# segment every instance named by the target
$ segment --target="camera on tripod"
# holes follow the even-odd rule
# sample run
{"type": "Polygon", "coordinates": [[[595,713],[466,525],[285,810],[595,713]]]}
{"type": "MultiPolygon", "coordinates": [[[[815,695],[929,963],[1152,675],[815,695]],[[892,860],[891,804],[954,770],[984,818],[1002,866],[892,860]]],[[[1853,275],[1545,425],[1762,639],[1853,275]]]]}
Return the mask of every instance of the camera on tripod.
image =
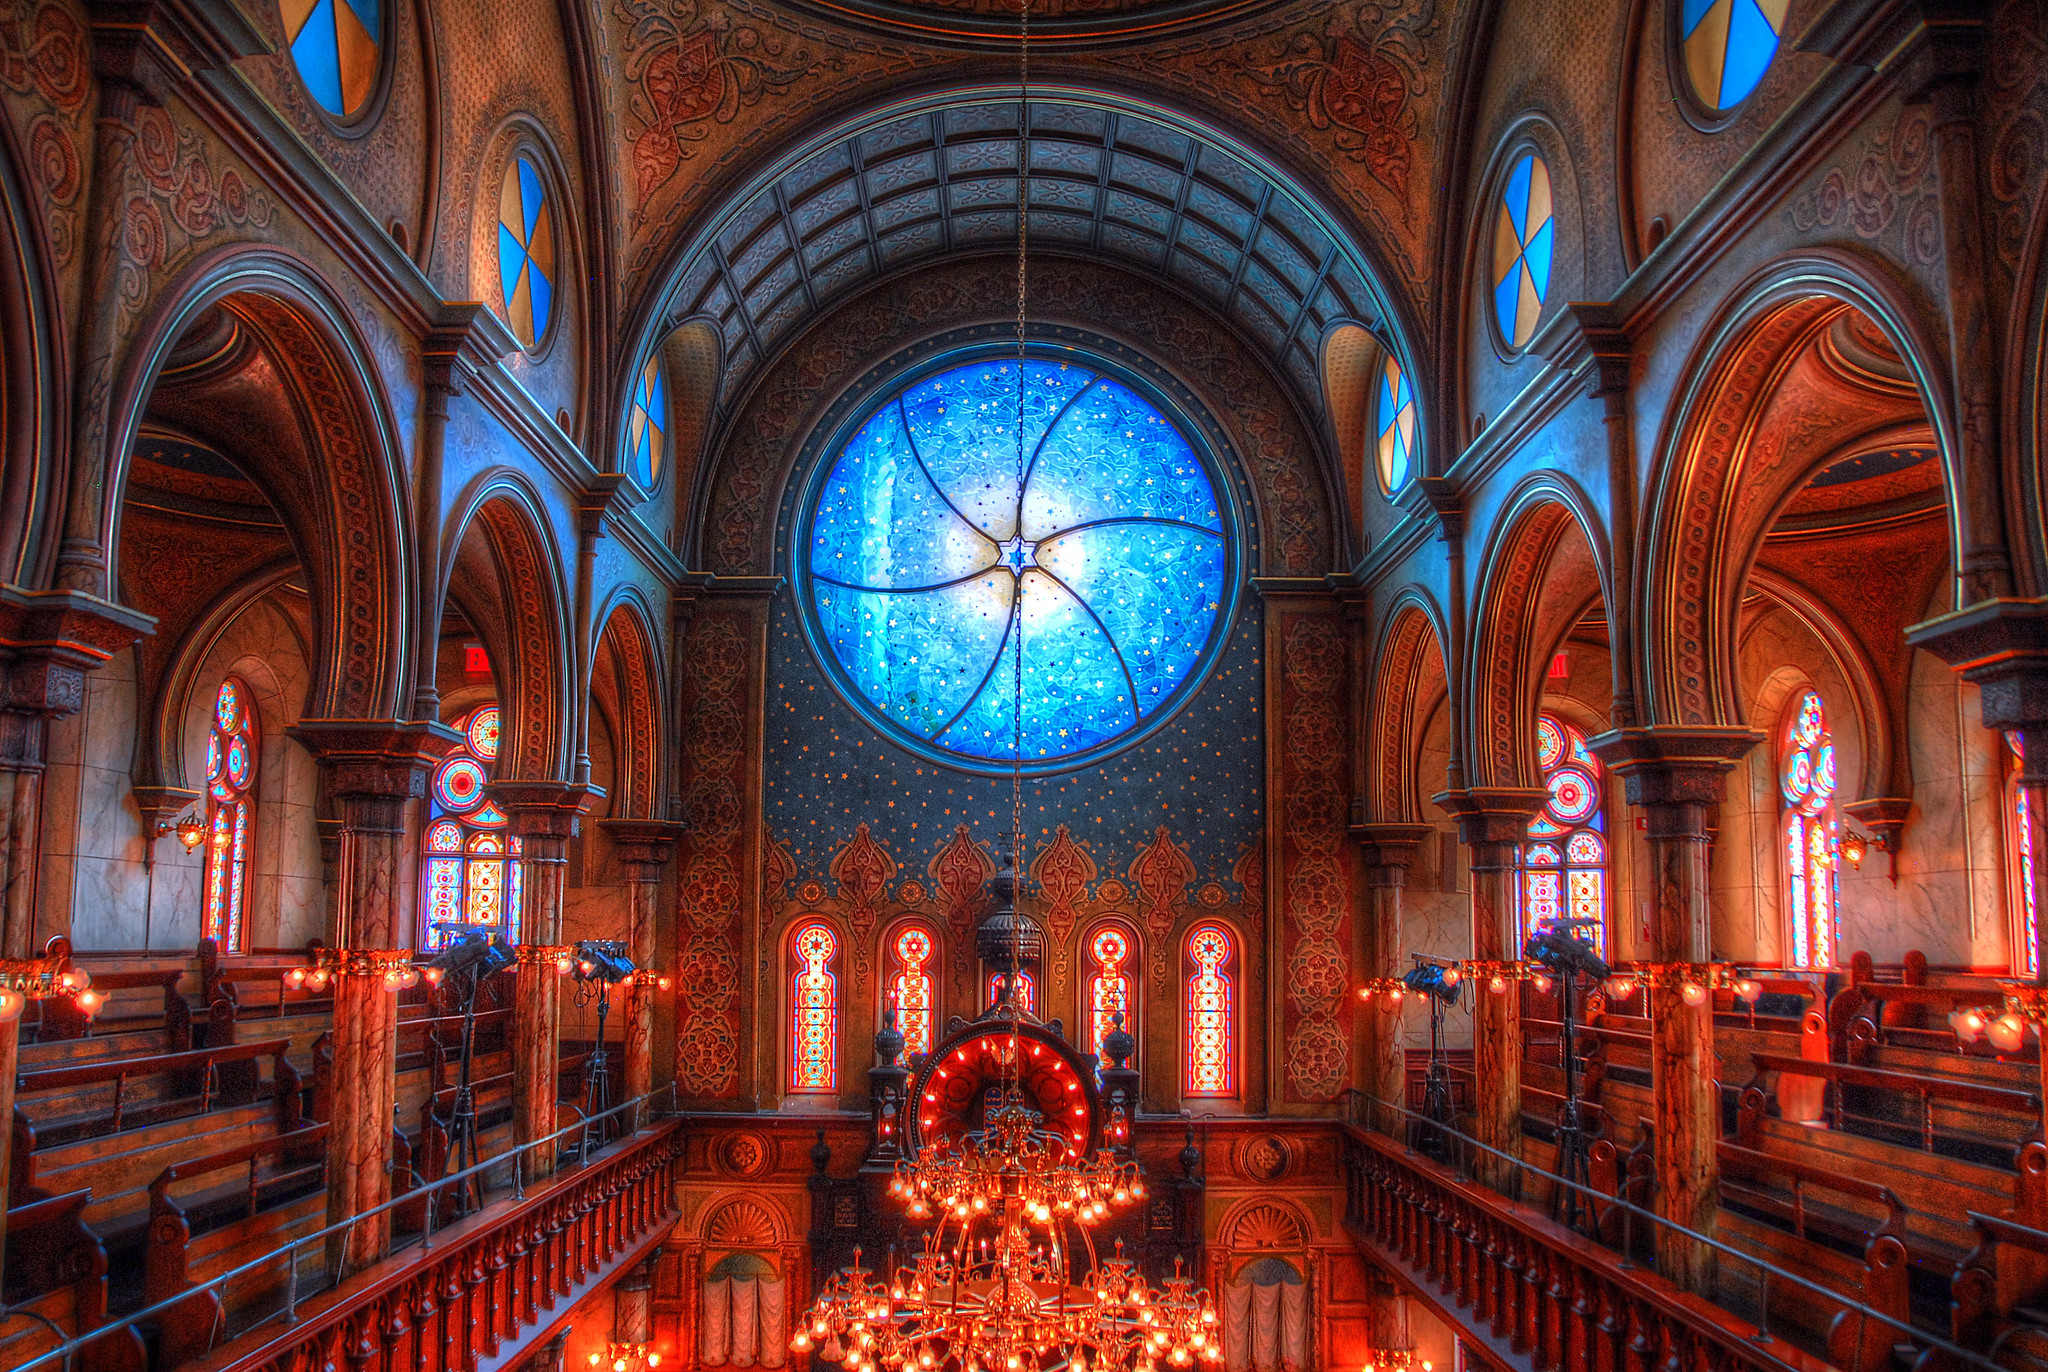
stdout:
{"type": "Polygon", "coordinates": [[[1611,974],[1611,969],[1590,941],[1573,932],[1574,926],[1595,923],[1587,920],[1559,920],[1543,926],[1524,942],[1524,958],[1538,963],[1555,974],[1566,977],[1582,973],[1597,982],[1606,980],[1611,974]]]}
{"type": "Polygon", "coordinates": [[[1411,991],[1426,995],[1446,1006],[1456,1005],[1462,989],[1463,979],[1457,967],[1424,960],[1403,975],[1402,982],[1411,991]]]}
{"type": "Polygon", "coordinates": [[[486,937],[483,933],[470,932],[445,947],[427,963],[424,971],[430,984],[437,985],[452,974],[473,973],[479,980],[511,965],[515,959],[512,949],[496,936],[486,937]]]}

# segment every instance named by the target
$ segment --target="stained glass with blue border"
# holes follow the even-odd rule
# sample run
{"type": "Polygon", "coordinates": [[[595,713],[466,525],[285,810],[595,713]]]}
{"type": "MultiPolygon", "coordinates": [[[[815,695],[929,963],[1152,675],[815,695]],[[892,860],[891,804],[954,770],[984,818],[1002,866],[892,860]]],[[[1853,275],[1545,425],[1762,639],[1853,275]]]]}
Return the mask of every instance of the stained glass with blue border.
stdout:
{"type": "Polygon", "coordinates": [[[1779,48],[1790,0],[1681,0],[1681,49],[1688,77],[1699,100],[1715,113],[1735,108],[1756,89],[1779,48]]]}
{"type": "Polygon", "coordinates": [[[837,452],[817,489],[800,558],[814,636],[842,682],[879,722],[916,747],[975,763],[1040,765],[1078,762],[1158,720],[1202,674],[1217,643],[1230,592],[1230,530],[1218,488],[1188,438],[1151,400],[1117,377],[1074,363],[1031,358],[1022,364],[1022,433],[1018,430],[1020,363],[1010,358],[963,363],[913,383],[874,405],[837,452]]]}

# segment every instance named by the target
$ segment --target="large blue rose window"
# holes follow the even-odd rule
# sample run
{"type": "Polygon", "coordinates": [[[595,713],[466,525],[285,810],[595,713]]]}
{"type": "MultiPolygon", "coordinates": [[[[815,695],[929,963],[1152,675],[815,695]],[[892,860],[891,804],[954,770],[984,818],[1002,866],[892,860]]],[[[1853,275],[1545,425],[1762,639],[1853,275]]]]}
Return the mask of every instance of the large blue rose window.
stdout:
{"type": "Polygon", "coordinates": [[[816,491],[798,567],[819,652],[865,712],[914,748],[1000,771],[1021,755],[1028,769],[1064,768],[1098,755],[1161,721],[1202,676],[1219,645],[1231,597],[1233,556],[1226,509],[1208,470],[1184,434],[1152,401],[1118,378],[1076,363],[1029,359],[1023,365],[1022,491],[1019,487],[1018,361],[1012,358],[962,364],[915,382],[873,407],[841,447],[816,491]],[[1016,710],[1021,667],[1022,720],[1016,710]]]}

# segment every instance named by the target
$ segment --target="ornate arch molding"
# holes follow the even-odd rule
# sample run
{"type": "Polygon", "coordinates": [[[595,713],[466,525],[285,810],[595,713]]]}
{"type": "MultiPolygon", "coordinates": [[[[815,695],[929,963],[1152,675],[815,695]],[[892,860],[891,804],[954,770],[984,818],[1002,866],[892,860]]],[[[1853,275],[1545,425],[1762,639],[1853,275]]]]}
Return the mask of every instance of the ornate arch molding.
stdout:
{"type": "MultiPolygon", "coordinates": [[[[697,529],[698,562],[720,576],[771,574],[779,512],[793,477],[812,455],[806,441],[891,374],[877,366],[885,360],[908,361],[912,352],[1014,334],[1014,318],[999,302],[1014,297],[1015,259],[980,257],[949,262],[878,284],[818,323],[777,360],[751,392],[714,449],[706,479],[708,503],[697,529]]],[[[1224,460],[1247,478],[1256,529],[1245,561],[1256,573],[1312,577],[1331,570],[1340,554],[1338,493],[1308,428],[1272,374],[1207,312],[1169,289],[1103,266],[1048,255],[1033,272],[1032,300],[1044,340],[1070,336],[1104,339],[1128,350],[1123,360],[1194,396],[1217,431],[1206,435],[1224,460]]]]}
{"type": "MultiPolygon", "coordinates": [[[[1874,662],[1824,603],[1796,582],[1761,568],[1753,568],[1748,583],[1792,615],[1818,637],[1848,687],[1862,752],[1861,771],[1854,787],[1841,787],[1842,799],[1865,800],[1912,794],[1903,703],[1890,697],[1874,662]]],[[[1777,728],[1776,716],[1761,722],[1766,730],[1777,728]]]]}
{"type": "Polygon", "coordinates": [[[2042,468],[2048,461],[2048,197],[2040,198],[2017,274],[2019,284],[2006,337],[2012,340],[2007,361],[2009,394],[2017,398],[2007,411],[2013,424],[2006,432],[2009,504],[2008,533],[2015,552],[2015,573],[2023,590],[2038,595],[2048,591],[2048,479],[2042,468]]]}
{"type": "Polygon", "coordinates": [[[495,584],[470,592],[496,594],[497,623],[476,626],[485,637],[493,662],[509,664],[509,674],[499,682],[504,717],[498,781],[558,780],[567,777],[567,722],[574,716],[569,704],[570,653],[561,556],[548,534],[541,498],[519,475],[501,470],[480,477],[466,494],[444,547],[449,550],[440,578],[442,593],[432,599],[437,615],[472,525],[481,533],[495,584]]]}
{"type": "Polygon", "coordinates": [[[140,794],[154,790],[197,793],[186,777],[183,731],[185,706],[199,685],[198,674],[210,653],[243,613],[302,570],[297,558],[283,558],[253,572],[218,597],[180,639],[138,714],[140,730],[131,782],[140,794]]]}
{"type": "Polygon", "coordinates": [[[1315,1228],[1306,1213],[1292,1201],[1262,1194],[1242,1200],[1227,1214],[1217,1230],[1219,1245],[1232,1256],[1265,1252],[1305,1253],[1315,1246],[1315,1228]]]}
{"type": "Polygon", "coordinates": [[[1376,822],[1420,823],[1415,774],[1423,687],[1433,659],[1438,680],[1445,679],[1443,646],[1446,640],[1441,613],[1424,592],[1412,588],[1401,593],[1388,614],[1374,652],[1375,669],[1370,694],[1368,757],[1369,794],[1376,822]]]}
{"type": "Polygon", "coordinates": [[[39,198],[25,193],[18,170],[27,166],[11,121],[0,118],[0,346],[8,363],[0,372],[0,584],[41,585],[55,554],[55,520],[61,516],[61,455],[70,452],[68,405],[69,370],[57,308],[58,284],[47,251],[39,198]]]}
{"type": "Polygon", "coordinates": [[[404,462],[371,354],[342,303],[307,264],[276,249],[236,244],[200,258],[160,297],[129,347],[112,401],[109,452],[118,455],[103,488],[98,534],[111,559],[118,555],[118,519],[134,443],[164,360],[192,320],[212,304],[226,302],[266,343],[316,459],[317,528],[303,531],[317,638],[309,718],[393,718],[408,687],[406,665],[413,601],[404,462]]]}
{"type": "Polygon", "coordinates": [[[1539,683],[1535,673],[1536,655],[1549,644],[1539,643],[1547,583],[1556,569],[1559,548],[1575,528],[1591,556],[1595,594],[1611,605],[1606,533],[1584,491],[1556,473],[1544,472],[1525,480],[1508,498],[1495,524],[1495,534],[1483,562],[1472,649],[1464,687],[1467,750],[1473,786],[1535,786],[1534,716],[1539,683]]]}
{"type": "MultiPolygon", "coordinates": [[[[1846,304],[1878,324],[1911,373],[1939,451],[1948,506],[1951,565],[1961,568],[1967,518],[1945,363],[1903,291],[1843,253],[1817,253],[1773,264],[1736,289],[1705,331],[1682,373],[1688,379],[1664,423],[1644,523],[1641,584],[1647,591],[1639,607],[1637,643],[1644,644],[1638,698],[1647,703],[1648,724],[1730,726],[1740,719],[1735,641],[1739,598],[1768,522],[1751,538],[1732,526],[1733,495],[1747,477],[1745,458],[1760,415],[1804,344],[1846,304]]],[[[1779,474],[1782,487],[1755,504],[1775,511],[1811,473],[1779,474]]],[[[2003,545],[2003,530],[1982,530],[2003,545]]]]}
{"type": "Polygon", "coordinates": [[[601,627],[599,642],[611,683],[619,726],[613,739],[617,751],[611,807],[613,817],[654,819],[659,799],[662,752],[656,741],[663,736],[665,692],[652,616],[637,590],[624,587],[612,598],[596,621],[601,627]]]}
{"type": "MultiPolygon", "coordinates": [[[[970,242],[948,227],[928,248],[880,243],[893,224],[880,225],[868,200],[885,193],[872,187],[851,190],[827,163],[852,156],[862,140],[954,105],[1016,105],[1015,86],[953,83],[872,105],[792,142],[697,220],[650,270],[626,316],[624,366],[614,386],[611,413],[629,414],[632,366],[674,328],[715,298],[737,307],[721,329],[731,347],[720,409],[727,415],[785,345],[818,318],[894,270],[1004,246],[988,239],[970,242]],[[783,221],[784,261],[804,252],[786,275],[774,264],[733,277],[730,257],[750,258],[773,220],[783,221]],[[840,273],[841,235],[851,227],[870,248],[840,273]],[[802,291],[778,294],[788,279],[803,278],[802,291]]],[[[1370,248],[1368,235],[1280,162],[1230,132],[1150,101],[1069,81],[1033,82],[1031,137],[1088,151],[1096,146],[1042,112],[1057,107],[1142,123],[1230,164],[1225,199],[1259,206],[1242,217],[1302,241],[1313,260],[1305,282],[1281,288],[1272,269],[1249,270],[1252,244],[1219,220],[1202,220],[1204,239],[1237,259],[1197,275],[1169,251],[1141,253],[1124,246],[1147,235],[1099,226],[1086,237],[1130,268],[1186,290],[1212,284],[1224,305],[1216,316],[1272,350],[1267,359],[1305,413],[1319,414],[1318,352],[1322,324],[1347,317],[1388,341],[1411,377],[1425,376],[1410,340],[1422,336],[1397,296],[1382,283],[1394,279],[1370,248]],[[1261,308],[1238,309],[1259,278],[1281,293],[1261,308]]],[[[1161,206],[1176,223],[1211,188],[1177,162],[1165,170],[1181,187],[1160,192],[1161,206]]],[[[1034,222],[1063,213],[1051,204],[1034,209],[1034,222]]],[[[1048,252],[1075,237],[1044,234],[1048,252]]],[[[893,146],[874,163],[900,159],[904,149],[893,146]]],[[[1087,173],[1087,185],[1110,178],[1087,173]]]]}

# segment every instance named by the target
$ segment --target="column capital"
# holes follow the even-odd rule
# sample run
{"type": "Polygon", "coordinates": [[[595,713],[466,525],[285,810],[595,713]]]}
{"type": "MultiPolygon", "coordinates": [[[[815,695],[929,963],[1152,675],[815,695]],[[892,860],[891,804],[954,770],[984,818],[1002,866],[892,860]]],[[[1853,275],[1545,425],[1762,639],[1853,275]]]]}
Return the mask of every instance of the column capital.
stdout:
{"type": "Polygon", "coordinates": [[[1439,792],[1431,801],[1457,821],[1461,842],[1470,847],[1519,844],[1524,837],[1529,820],[1549,801],[1549,791],[1539,788],[1481,787],[1439,792]]]}
{"type": "Polygon", "coordinates": [[[2048,729],[2048,599],[1995,598],[1907,628],[1907,643],[1934,654],[1980,689],[1983,725],[1992,729],[2048,729]]]}
{"type": "Polygon", "coordinates": [[[1349,835],[1359,846],[1364,864],[1391,879],[1387,884],[1399,884],[1407,869],[1417,858],[1421,844],[1435,831],[1434,826],[1422,824],[1355,822],[1348,827],[1349,835]]]}
{"type": "Polygon", "coordinates": [[[461,743],[461,736],[449,727],[433,721],[306,719],[286,732],[309,751],[326,771],[328,793],[337,798],[358,797],[401,801],[425,796],[427,774],[461,743]]]}
{"type": "Polygon", "coordinates": [[[536,780],[495,782],[489,788],[491,796],[510,815],[512,832],[522,837],[556,838],[565,840],[571,836],[576,822],[586,811],[590,801],[605,796],[603,789],[584,783],[536,780]]]}
{"type": "Polygon", "coordinates": [[[640,880],[652,880],[660,867],[666,864],[672,853],[674,843],[687,831],[688,826],[682,822],[624,818],[610,818],[599,821],[600,826],[612,837],[617,860],[630,867],[638,868],[640,880]]]}
{"type": "Polygon", "coordinates": [[[1719,804],[1725,797],[1725,775],[1764,737],[1763,732],[1743,726],[1655,726],[1614,729],[1590,738],[1586,744],[1595,757],[1624,779],[1629,804],[1640,806],[1719,804]]]}

